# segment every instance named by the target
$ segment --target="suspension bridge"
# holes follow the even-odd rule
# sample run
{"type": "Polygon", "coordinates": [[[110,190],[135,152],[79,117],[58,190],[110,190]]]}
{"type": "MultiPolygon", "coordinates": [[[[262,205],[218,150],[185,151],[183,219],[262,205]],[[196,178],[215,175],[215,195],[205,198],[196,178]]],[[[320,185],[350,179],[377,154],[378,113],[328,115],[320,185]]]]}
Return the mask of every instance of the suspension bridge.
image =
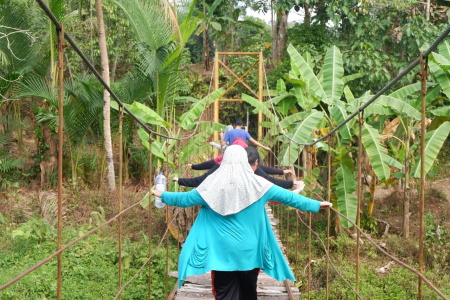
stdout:
{"type": "MultiPolygon", "coordinates": [[[[311,251],[313,236],[322,246],[326,264],[325,287],[327,300],[329,293],[330,271],[354,293],[356,299],[365,299],[360,294],[359,286],[364,283],[360,275],[360,241],[366,241],[398,266],[406,269],[418,277],[417,294],[418,299],[423,299],[423,287],[426,286],[432,291],[436,298],[449,299],[442,291],[425,277],[423,256],[424,248],[423,238],[424,232],[423,218],[425,213],[424,198],[425,175],[421,173],[420,188],[420,206],[421,228],[419,246],[419,269],[417,270],[388,252],[360,228],[360,208],[362,196],[362,144],[361,139],[363,111],[414,68],[420,65],[422,82],[422,112],[421,129],[423,140],[426,132],[425,121],[425,97],[427,78],[427,58],[448,35],[450,31],[449,26],[433,44],[404,70],[368,101],[335,127],[312,143],[299,143],[286,135],[291,142],[305,147],[306,156],[312,157],[312,146],[320,142],[325,142],[331,147],[331,139],[336,132],[351,120],[356,119],[359,125],[358,150],[361,155],[358,155],[358,202],[356,223],[335,209],[329,209],[326,213],[327,225],[324,240],[313,228],[311,214],[305,215],[298,211],[284,210],[275,204],[266,207],[275,232],[279,229],[278,223],[283,223],[284,237],[277,233],[281,247],[288,259],[293,252],[299,251],[298,240],[294,242],[287,237],[292,234],[298,238],[299,224],[308,229],[308,262],[304,271],[308,280],[304,285],[304,292],[308,298],[313,285],[312,265],[315,259],[311,251]],[[333,263],[330,247],[331,238],[330,234],[332,216],[344,219],[355,228],[354,259],[355,277],[350,280],[343,277],[333,263]]],[[[134,276],[127,282],[122,281],[122,259],[123,219],[128,212],[141,205],[141,200],[123,209],[121,178],[119,170],[119,210],[116,215],[78,238],[64,245],[62,243],[62,155],[63,131],[59,130],[60,143],[58,179],[58,250],[22,273],[0,286],[0,299],[1,292],[53,259],[57,258],[57,289],[55,298],[62,299],[63,283],[63,265],[62,253],[82,240],[105,227],[117,222],[119,230],[118,269],[118,287],[115,299],[120,299],[128,286],[140,273],[148,272],[148,294],[150,299],[152,284],[152,271],[150,263],[157,250],[167,244],[171,230],[176,222],[177,214],[181,211],[166,209],[167,227],[155,250],[150,245],[148,258],[134,276]]],[[[231,89],[235,84],[240,83],[247,88],[259,101],[263,101],[264,75],[262,53],[245,53],[217,52],[215,61],[214,86],[215,90],[219,89],[218,71],[221,66],[235,77],[235,81],[227,90],[231,89]],[[258,59],[251,69],[258,67],[259,75],[258,88],[255,90],[244,81],[245,73],[239,76],[220,59],[220,55],[255,55],[258,59]]],[[[154,136],[166,139],[186,140],[191,137],[195,132],[178,139],[155,132],[127,109],[113,91],[103,80],[101,76],[80,50],[42,0],[36,0],[55,26],[60,39],[58,48],[61,54],[64,50],[63,44],[67,41],[121,108],[121,117],[125,111],[150,135],[149,141],[150,149],[149,154],[150,170],[154,169],[152,165],[153,158],[151,149],[154,136]]],[[[169,269],[166,260],[166,276],[165,299],[212,299],[210,274],[189,277],[182,288],[168,286],[168,276],[177,277],[177,273],[169,269]]],[[[258,295],[260,299],[299,299],[300,295],[299,289],[291,282],[279,282],[261,273],[258,280],[258,295]]],[[[326,160],[328,180],[324,199],[312,190],[307,190],[315,199],[331,201],[331,153],[326,160]]],[[[242,101],[242,99],[217,99],[212,110],[205,112],[204,118],[219,122],[219,101],[242,101]]],[[[150,241],[152,241],[153,221],[153,212],[150,204],[148,208],[150,241]]],[[[60,124],[59,128],[63,128],[62,99],[64,93],[60,93],[60,124]]],[[[275,155],[267,155],[266,164],[276,165],[275,155]]],[[[261,110],[258,114],[258,123],[264,122],[261,110]]],[[[187,214],[195,218],[196,209],[191,209],[187,214]]],[[[258,126],[258,138],[264,135],[263,129],[258,126]]],[[[64,64],[62,60],[64,56],[60,55],[60,67],[63,68],[64,64]]],[[[61,75],[59,85],[62,92],[63,77],[61,75]]],[[[273,149],[272,153],[277,153],[280,149],[273,149]]],[[[423,159],[425,150],[422,149],[421,154],[423,159]]],[[[299,262],[290,261],[291,265],[299,262]]],[[[122,157],[120,163],[122,169],[122,157]]]]}

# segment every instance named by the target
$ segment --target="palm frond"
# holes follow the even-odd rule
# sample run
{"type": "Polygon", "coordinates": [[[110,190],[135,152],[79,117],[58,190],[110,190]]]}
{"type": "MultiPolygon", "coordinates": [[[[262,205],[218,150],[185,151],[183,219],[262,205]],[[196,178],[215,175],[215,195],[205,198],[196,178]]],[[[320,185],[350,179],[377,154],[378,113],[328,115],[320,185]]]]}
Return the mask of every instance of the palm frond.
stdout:
{"type": "Polygon", "coordinates": [[[115,2],[125,13],[137,37],[138,42],[148,45],[149,49],[155,50],[167,45],[171,38],[174,29],[172,24],[175,22],[167,22],[167,20],[173,20],[173,15],[172,10],[168,8],[166,1],[153,0],[149,1],[139,0],[119,0],[115,2]]]}
{"type": "Polygon", "coordinates": [[[13,159],[9,157],[2,157],[4,158],[0,158],[0,174],[9,172],[17,168],[21,168],[23,165],[23,160],[21,159],[13,159]]]}

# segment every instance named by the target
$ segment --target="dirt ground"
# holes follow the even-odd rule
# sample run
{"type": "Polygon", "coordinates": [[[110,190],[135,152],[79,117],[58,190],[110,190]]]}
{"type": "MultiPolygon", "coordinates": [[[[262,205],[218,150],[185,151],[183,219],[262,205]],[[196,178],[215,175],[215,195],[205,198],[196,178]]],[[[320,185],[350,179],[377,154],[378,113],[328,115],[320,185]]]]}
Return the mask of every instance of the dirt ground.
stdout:
{"type": "MultiPolygon", "coordinates": [[[[403,210],[404,196],[402,192],[398,192],[393,188],[378,188],[375,193],[375,197],[374,216],[378,219],[385,221],[390,225],[389,233],[402,234],[403,210]]],[[[432,214],[436,221],[436,223],[450,231],[450,178],[446,178],[433,181],[426,182],[425,197],[425,206],[424,215],[432,214]]],[[[419,218],[420,207],[418,190],[414,190],[411,195],[410,212],[410,231],[411,237],[418,236],[420,219],[419,218]]]]}

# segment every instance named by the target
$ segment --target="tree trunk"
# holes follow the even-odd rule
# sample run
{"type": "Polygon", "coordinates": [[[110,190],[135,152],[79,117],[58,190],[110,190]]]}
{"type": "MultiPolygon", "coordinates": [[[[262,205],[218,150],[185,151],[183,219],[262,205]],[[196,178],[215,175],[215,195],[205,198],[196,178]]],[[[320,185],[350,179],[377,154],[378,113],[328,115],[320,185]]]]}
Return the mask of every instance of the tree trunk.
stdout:
{"type": "MultiPolygon", "coordinates": [[[[210,67],[210,54],[209,43],[208,28],[204,28],[206,29],[203,32],[203,41],[204,57],[204,61],[205,71],[209,71],[210,67]]],[[[203,11],[206,16],[206,9],[204,6],[203,11]]]]}
{"type": "Polygon", "coordinates": [[[305,3],[304,4],[304,9],[305,15],[304,20],[304,24],[310,25],[311,23],[311,12],[309,6],[309,4],[305,3]]]}
{"type": "Polygon", "coordinates": [[[52,176],[53,171],[57,165],[57,161],[56,157],[57,151],[57,146],[56,141],[53,137],[50,125],[42,125],[42,136],[43,142],[46,146],[44,152],[44,158],[40,164],[41,176],[41,188],[45,188],[50,180],[51,174],[52,176]]]}
{"type": "MultiPolygon", "coordinates": [[[[104,142],[106,158],[107,174],[106,178],[107,186],[108,191],[114,191],[116,187],[115,186],[115,182],[114,165],[112,147],[111,133],[110,122],[110,95],[106,89],[104,91],[104,102],[103,113],[104,121],[103,125],[104,133],[104,142]]],[[[102,76],[107,85],[110,85],[109,68],[109,64],[108,60],[107,51],[105,29],[103,18],[102,4],[101,0],[96,0],[95,3],[96,7],[98,27],[99,43],[101,60],[102,76]]]]}
{"type": "Polygon", "coordinates": [[[287,25],[288,13],[284,9],[280,9],[282,10],[276,11],[276,17],[275,24],[273,28],[272,45],[272,57],[273,65],[276,66],[280,61],[284,51],[286,42],[286,37],[287,25]]]}
{"type": "Polygon", "coordinates": [[[203,33],[204,37],[203,43],[204,51],[204,62],[205,70],[208,71],[210,70],[210,56],[209,43],[209,39],[208,34],[206,29],[203,33]]]}

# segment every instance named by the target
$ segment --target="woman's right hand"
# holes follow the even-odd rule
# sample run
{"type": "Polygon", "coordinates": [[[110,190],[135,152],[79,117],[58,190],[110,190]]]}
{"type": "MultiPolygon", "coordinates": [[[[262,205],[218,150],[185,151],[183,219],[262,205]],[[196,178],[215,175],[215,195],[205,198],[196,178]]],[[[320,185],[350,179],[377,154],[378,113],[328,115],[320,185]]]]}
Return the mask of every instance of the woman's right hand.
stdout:
{"type": "Polygon", "coordinates": [[[157,197],[161,197],[161,196],[163,192],[164,191],[156,190],[151,190],[151,193],[157,197]]]}

